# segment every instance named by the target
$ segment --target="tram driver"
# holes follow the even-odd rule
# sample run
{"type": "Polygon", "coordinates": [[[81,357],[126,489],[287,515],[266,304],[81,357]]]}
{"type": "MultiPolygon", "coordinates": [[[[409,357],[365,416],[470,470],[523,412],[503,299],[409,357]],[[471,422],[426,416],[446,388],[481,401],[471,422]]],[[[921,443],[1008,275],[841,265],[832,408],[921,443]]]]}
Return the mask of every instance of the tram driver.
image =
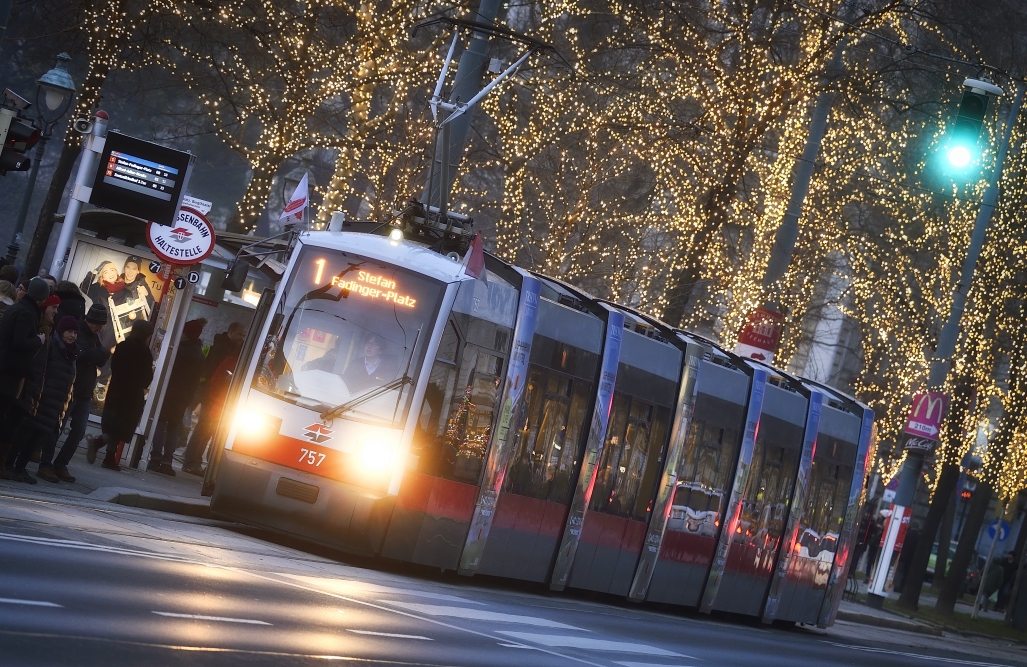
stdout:
{"type": "MultiPolygon", "coordinates": [[[[350,360],[341,375],[351,395],[359,395],[370,389],[383,385],[396,379],[399,372],[399,362],[394,355],[386,353],[387,343],[383,337],[374,333],[367,333],[362,340],[362,354],[350,360]]],[[[335,342],[335,346],[321,357],[303,365],[303,371],[320,370],[328,372],[335,372],[343,339],[339,337],[335,342]]]]}

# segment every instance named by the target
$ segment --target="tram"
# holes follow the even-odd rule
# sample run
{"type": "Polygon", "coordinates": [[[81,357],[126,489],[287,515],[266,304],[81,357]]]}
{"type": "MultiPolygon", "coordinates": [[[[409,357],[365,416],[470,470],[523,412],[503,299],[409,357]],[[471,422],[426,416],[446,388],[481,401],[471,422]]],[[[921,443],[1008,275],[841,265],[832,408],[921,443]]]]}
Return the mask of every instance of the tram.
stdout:
{"type": "Polygon", "coordinates": [[[595,298],[565,283],[486,256],[484,280],[467,275],[460,263],[415,241],[351,230],[300,234],[258,337],[253,356],[239,362],[237,392],[217,469],[211,507],[219,515],[348,551],[478,575],[502,577],[650,601],[825,627],[833,623],[844,587],[873,439],[873,414],[867,407],[834,390],[730,353],[711,342],[626,307],[595,298]]]}

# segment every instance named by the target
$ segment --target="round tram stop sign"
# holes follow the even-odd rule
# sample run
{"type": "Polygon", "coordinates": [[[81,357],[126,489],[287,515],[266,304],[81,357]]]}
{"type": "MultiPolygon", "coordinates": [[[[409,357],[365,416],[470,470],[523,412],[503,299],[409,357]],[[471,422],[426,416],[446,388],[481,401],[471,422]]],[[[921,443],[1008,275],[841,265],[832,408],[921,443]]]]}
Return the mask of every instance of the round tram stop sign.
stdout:
{"type": "Polygon", "coordinates": [[[215,233],[213,227],[200,211],[183,206],[178,212],[174,222],[171,226],[160,225],[150,221],[147,225],[147,242],[157,257],[170,264],[189,265],[202,261],[213,252],[215,241],[215,233]]]}

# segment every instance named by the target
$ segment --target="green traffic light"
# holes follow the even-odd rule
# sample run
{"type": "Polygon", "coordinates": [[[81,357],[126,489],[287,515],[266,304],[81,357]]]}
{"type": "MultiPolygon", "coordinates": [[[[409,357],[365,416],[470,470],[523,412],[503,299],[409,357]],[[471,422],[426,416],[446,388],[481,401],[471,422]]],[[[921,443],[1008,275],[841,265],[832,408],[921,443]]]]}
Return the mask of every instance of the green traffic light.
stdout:
{"type": "Polygon", "coordinates": [[[972,159],[971,151],[964,145],[954,145],[947,150],[946,156],[948,161],[951,166],[958,169],[962,169],[969,165],[972,159]]]}

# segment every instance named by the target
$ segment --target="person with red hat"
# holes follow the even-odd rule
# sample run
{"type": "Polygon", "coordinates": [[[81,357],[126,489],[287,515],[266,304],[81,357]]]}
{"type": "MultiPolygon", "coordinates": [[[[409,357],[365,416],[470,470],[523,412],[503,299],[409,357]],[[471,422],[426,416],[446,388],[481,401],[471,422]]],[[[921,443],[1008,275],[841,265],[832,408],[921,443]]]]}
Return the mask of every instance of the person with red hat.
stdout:
{"type": "Polygon", "coordinates": [[[36,446],[42,447],[37,476],[55,484],[61,479],[75,481],[67,472],[66,464],[62,465],[62,476],[57,475],[53,462],[53,458],[64,417],[71,399],[76,376],[78,321],[74,316],[64,316],[59,322],[47,345],[47,357],[40,395],[35,414],[32,419],[33,433],[27,445],[22,448],[15,462],[14,475],[23,475],[32,451],[36,446]]]}
{"type": "Polygon", "coordinates": [[[147,470],[171,476],[177,475],[172,466],[174,452],[182,438],[184,427],[183,422],[189,406],[192,402],[201,378],[205,359],[200,338],[206,323],[206,319],[200,318],[188,321],[183,325],[182,336],[165,392],[161,409],[152,441],[147,470]]]}

